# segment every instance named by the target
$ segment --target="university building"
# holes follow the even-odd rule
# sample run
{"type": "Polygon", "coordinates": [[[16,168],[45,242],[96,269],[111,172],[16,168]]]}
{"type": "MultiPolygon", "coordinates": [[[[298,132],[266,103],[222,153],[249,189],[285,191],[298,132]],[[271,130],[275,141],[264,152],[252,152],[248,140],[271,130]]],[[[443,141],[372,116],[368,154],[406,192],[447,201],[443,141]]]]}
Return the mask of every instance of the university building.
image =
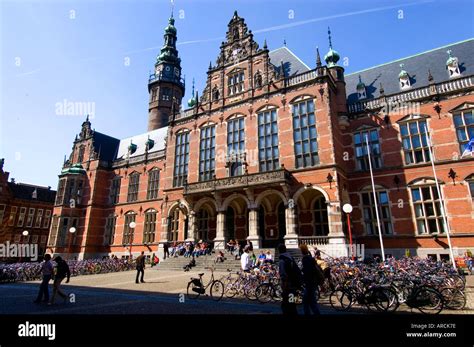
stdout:
{"type": "Polygon", "coordinates": [[[53,213],[55,196],[56,192],[48,187],[16,182],[12,177],[9,182],[10,173],[4,170],[4,159],[0,159],[0,244],[5,244],[8,242],[11,244],[36,244],[40,255],[45,253],[53,213]]]}
{"type": "Polygon", "coordinates": [[[200,95],[193,90],[187,109],[180,108],[185,91],[179,54],[176,48],[177,32],[174,19],[170,18],[164,32],[164,43],[155,63],[154,73],[149,77],[149,111],[147,132],[120,140],[94,130],[87,118],[74,141],[72,151],[61,170],[48,245],[52,252],[87,258],[113,254],[120,256],[136,255],[141,251],[160,252],[165,242],[199,240],[213,242],[215,248],[223,248],[228,239],[251,240],[256,248],[273,248],[282,242],[295,249],[302,242],[324,250],[343,249],[348,242],[348,225],[342,206],[348,202],[354,207],[350,217],[354,242],[365,245],[365,255],[380,254],[377,220],[369,168],[373,167],[381,230],[387,255],[402,256],[408,251],[413,255],[448,256],[446,231],[441,212],[442,202],[446,209],[452,242],[456,255],[474,247],[474,159],[469,155],[462,156],[465,146],[474,135],[474,57],[474,39],[464,41],[347,75],[329,36],[329,50],[322,60],[317,49],[314,61],[307,66],[286,47],[270,50],[265,41],[260,48],[243,19],[235,12],[230,21],[216,60],[208,65],[206,85],[200,95]],[[430,142],[442,195],[438,195],[430,159],[430,142]],[[373,159],[369,164],[367,146],[373,159]]]}

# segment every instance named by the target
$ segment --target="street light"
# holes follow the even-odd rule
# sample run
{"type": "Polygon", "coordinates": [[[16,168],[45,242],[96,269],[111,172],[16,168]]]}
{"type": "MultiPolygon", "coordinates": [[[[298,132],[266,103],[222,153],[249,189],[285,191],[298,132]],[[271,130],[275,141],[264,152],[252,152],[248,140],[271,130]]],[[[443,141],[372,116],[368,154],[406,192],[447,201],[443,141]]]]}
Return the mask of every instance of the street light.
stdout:
{"type": "Polygon", "coordinates": [[[71,227],[69,230],[70,235],[69,238],[69,244],[68,249],[70,255],[71,253],[71,244],[73,235],[76,231],[76,228],[75,227],[71,227]]]}
{"type": "MultiPolygon", "coordinates": [[[[132,237],[131,239],[130,237],[130,249],[129,247],[130,255],[130,260],[132,257],[132,248],[134,232],[133,230],[132,237]]],[[[132,229],[133,229],[137,226],[136,225],[135,221],[133,221],[129,223],[129,227],[132,229]]]]}
{"type": "Polygon", "coordinates": [[[352,255],[352,259],[354,259],[352,243],[352,235],[350,221],[350,214],[353,210],[353,208],[351,204],[347,203],[343,205],[343,210],[346,214],[347,216],[347,220],[348,230],[350,241],[350,254],[352,255]]]}

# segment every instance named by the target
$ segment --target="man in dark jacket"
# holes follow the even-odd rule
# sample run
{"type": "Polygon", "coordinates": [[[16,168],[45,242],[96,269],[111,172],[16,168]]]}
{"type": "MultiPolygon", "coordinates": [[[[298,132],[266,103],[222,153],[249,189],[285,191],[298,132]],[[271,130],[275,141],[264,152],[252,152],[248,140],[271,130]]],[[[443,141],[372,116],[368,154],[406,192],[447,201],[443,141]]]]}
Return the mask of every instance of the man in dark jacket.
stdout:
{"type": "Polygon", "coordinates": [[[301,244],[300,247],[303,256],[302,261],[302,268],[303,276],[305,287],[303,295],[303,306],[305,315],[310,315],[311,313],[320,315],[320,311],[317,302],[316,295],[316,291],[320,283],[324,278],[322,271],[316,263],[315,259],[311,255],[306,244],[301,244]]]}
{"type": "Polygon", "coordinates": [[[281,307],[283,315],[296,315],[298,314],[296,306],[296,292],[300,284],[298,282],[298,278],[301,273],[295,261],[292,256],[288,253],[285,245],[281,243],[278,247],[279,255],[279,270],[282,292],[282,300],[281,307]]]}
{"type": "Polygon", "coordinates": [[[142,283],[146,282],[144,280],[145,258],[144,251],[142,251],[140,257],[139,255],[136,259],[136,270],[137,268],[136,282],[138,285],[139,281],[139,276],[141,273],[141,277],[140,282],[142,283]]]}
{"type": "Polygon", "coordinates": [[[53,288],[53,294],[49,305],[53,305],[55,300],[56,294],[59,294],[63,299],[65,303],[68,297],[60,288],[62,282],[66,277],[66,283],[69,283],[70,277],[70,270],[68,265],[66,261],[59,256],[58,256],[53,260],[57,263],[56,272],[54,277],[53,288]]]}

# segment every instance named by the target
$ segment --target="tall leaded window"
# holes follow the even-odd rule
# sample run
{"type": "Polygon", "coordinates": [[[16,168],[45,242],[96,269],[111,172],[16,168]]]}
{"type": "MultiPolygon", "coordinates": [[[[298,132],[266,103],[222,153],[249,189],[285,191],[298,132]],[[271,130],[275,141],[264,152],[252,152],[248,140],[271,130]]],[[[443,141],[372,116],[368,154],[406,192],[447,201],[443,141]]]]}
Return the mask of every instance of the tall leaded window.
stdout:
{"type": "Polygon", "coordinates": [[[118,176],[114,178],[111,183],[110,198],[110,203],[113,204],[117,204],[119,201],[120,192],[121,184],[121,177],[118,176]]]}
{"type": "Polygon", "coordinates": [[[117,217],[116,215],[112,213],[106,220],[104,238],[104,245],[113,245],[114,241],[116,222],[117,217]]]}
{"type": "MultiPolygon", "coordinates": [[[[378,230],[375,206],[373,192],[368,191],[361,193],[362,200],[363,216],[367,235],[378,235],[378,230]]],[[[380,223],[382,234],[392,234],[393,230],[392,227],[390,209],[390,203],[387,191],[376,191],[377,200],[380,223]]]]}
{"type": "Polygon", "coordinates": [[[228,162],[230,166],[229,172],[230,176],[235,176],[242,175],[243,172],[242,167],[242,161],[244,160],[245,146],[245,121],[243,117],[238,117],[240,118],[235,118],[228,121],[227,144],[227,148],[228,162]]]}
{"type": "Polygon", "coordinates": [[[233,74],[228,77],[228,95],[234,95],[244,91],[244,72],[239,72],[234,74],[233,74]]]}
{"type": "Polygon", "coordinates": [[[139,182],[140,174],[136,172],[133,172],[129,177],[129,184],[128,189],[127,202],[130,202],[137,201],[138,197],[139,186],[139,182]]]}
{"type": "Polygon", "coordinates": [[[474,201],[474,179],[469,181],[468,182],[471,196],[471,200],[474,201]]]}
{"type": "Polygon", "coordinates": [[[427,125],[426,120],[415,120],[400,125],[400,129],[405,159],[405,164],[409,165],[419,163],[429,162],[430,158],[427,137],[427,125]]]}
{"type": "Polygon", "coordinates": [[[147,200],[148,199],[155,199],[158,197],[159,183],[160,174],[158,169],[154,169],[149,172],[148,177],[147,200]]]}
{"type": "Polygon", "coordinates": [[[17,212],[17,208],[16,206],[12,206],[10,212],[8,224],[8,226],[13,226],[15,222],[17,212]]]}
{"type": "Polygon", "coordinates": [[[308,99],[293,105],[293,129],[294,143],[296,162],[296,168],[312,166],[319,164],[318,148],[316,124],[314,109],[314,100],[308,99]]]}
{"type": "Polygon", "coordinates": [[[127,212],[125,215],[124,228],[122,245],[129,245],[133,244],[134,236],[134,230],[135,228],[129,225],[133,222],[135,222],[136,217],[136,213],[134,212],[127,212]]]}
{"type": "Polygon", "coordinates": [[[279,159],[278,136],[277,111],[275,108],[258,113],[258,126],[259,148],[259,166],[260,172],[269,171],[279,169],[279,159]]]}
{"type": "Polygon", "coordinates": [[[85,146],[84,148],[84,146],[80,146],[79,148],[78,157],[78,163],[82,163],[84,159],[85,146]]]}
{"type": "Polygon", "coordinates": [[[179,225],[179,210],[177,207],[171,214],[168,218],[168,241],[177,241],[178,239],[179,225]]]}
{"type": "Polygon", "coordinates": [[[188,171],[189,151],[189,132],[183,132],[176,134],[175,159],[174,168],[173,187],[183,186],[187,178],[188,171]]]}
{"type": "Polygon", "coordinates": [[[324,197],[320,197],[315,200],[314,205],[314,222],[315,232],[314,230],[316,236],[325,236],[329,234],[328,218],[328,214],[326,201],[324,197]]]}
{"type": "Polygon", "coordinates": [[[156,210],[152,209],[145,211],[145,222],[144,227],[143,242],[146,243],[153,243],[155,239],[156,222],[157,212],[156,210]]]}
{"type": "Polygon", "coordinates": [[[215,171],[215,126],[213,125],[202,128],[200,132],[200,146],[199,169],[199,180],[202,181],[213,179],[215,171]]]}
{"type": "Polygon", "coordinates": [[[441,201],[439,197],[437,189],[435,185],[430,185],[421,187],[411,188],[411,192],[415,215],[418,234],[425,234],[441,232],[446,232],[446,227],[442,218],[441,205],[441,201]]]}
{"type": "Polygon", "coordinates": [[[369,158],[367,150],[367,141],[369,146],[372,163],[372,168],[381,168],[382,164],[380,146],[378,132],[376,129],[366,130],[354,133],[354,140],[356,159],[356,164],[357,170],[369,170],[369,158]]]}
{"type": "Polygon", "coordinates": [[[465,146],[470,140],[474,138],[474,118],[472,109],[471,110],[463,111],[459,113],[455,113],[453,117],[454,122],[456,129],[457,138],[460,146],[460,150],[461,154],[464,152],[465,146]]]}

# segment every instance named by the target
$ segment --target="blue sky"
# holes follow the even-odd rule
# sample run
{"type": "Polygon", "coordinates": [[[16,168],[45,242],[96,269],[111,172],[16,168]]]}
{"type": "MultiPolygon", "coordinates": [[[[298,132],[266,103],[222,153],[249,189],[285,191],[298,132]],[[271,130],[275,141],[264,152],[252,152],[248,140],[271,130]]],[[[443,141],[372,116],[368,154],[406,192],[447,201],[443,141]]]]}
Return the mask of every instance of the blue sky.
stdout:
{"type": "MultiPolygon", "coordinates": [[[[84,114],[65,115],[58,111],[58,105],[65,101],[88,103],[96,108],[92,126],[98,131],[120,139],[145,132],[147,127],[147,79],[163,41],[163,30],[167,23],[171,8],[169,0],[89,1],[12,1],[0,0],[0,158],[6,158],[5,167],[17,181],[56,187],[64,156],[69,156],[75,134],[79,133],[84,114]]],[[[315,50],[318,45],[323,56],[328,50],[327,27],[331,27],[334,48],[349,62],[345,69],[349,73],[473,37],[473,20],[474,2],[469,0],[448,1],[436,0],[376,1],[256,0],[227,1],[209,0],[175,0],[175,15],[178,32],[178,47],[187,84],[185,101],[190,98],[192,77],[196,78],[196,87],[201,92],[204,85],[209,61],[215,62],[229,22],[235,9],[244,18],[256,41],[262,46],[265,37],[270,49],[282,47],[284,38],[289,48],[312,68],[315,64],[315,50]]]]}

